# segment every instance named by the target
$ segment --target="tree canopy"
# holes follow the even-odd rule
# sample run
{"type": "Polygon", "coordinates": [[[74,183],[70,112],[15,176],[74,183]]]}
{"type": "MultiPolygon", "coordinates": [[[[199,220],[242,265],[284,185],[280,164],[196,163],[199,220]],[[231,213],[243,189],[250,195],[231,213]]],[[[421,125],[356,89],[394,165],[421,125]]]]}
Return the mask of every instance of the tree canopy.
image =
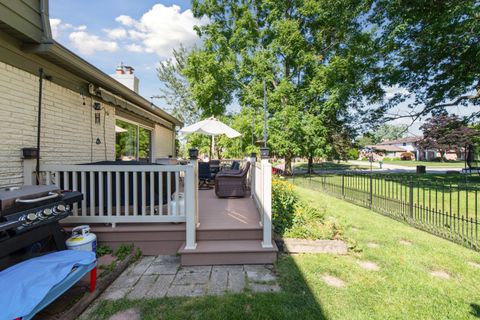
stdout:
{"type": "Polygon", "coordinates": [[[436,115],[430,118],[421,126],[421,130],[423,130],[423,139],[417,143],[422,149],[437,149],[440,153],[443,160],[446,153],[451,150],[460,151],[472,144],[475,137],[479,135],[478,131],[468,126],[466,120],[460,118],[455,114],[450,115],[445,113],[436,115]]]}

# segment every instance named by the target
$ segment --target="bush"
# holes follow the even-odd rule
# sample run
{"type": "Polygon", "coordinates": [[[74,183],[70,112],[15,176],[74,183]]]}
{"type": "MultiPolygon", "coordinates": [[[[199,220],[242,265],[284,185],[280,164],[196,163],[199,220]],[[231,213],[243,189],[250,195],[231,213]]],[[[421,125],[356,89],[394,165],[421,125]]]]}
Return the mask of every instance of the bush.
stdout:
{"type": "Polygon", "coordinates": [[[407,161],[415,159],[414,158],[414,154],[411,152],[404,152],[400,154],[400,159],[403,160],[407,161]]]}
{"type": "Polygon", "coordinates": [[[350,160],[357,160],[359,157],[360,151],[358,149],[354,148],[350,148],[347,153],[347,159],[350,160]]]}
{"type": "Polygon", "coordinates": [[[291,227],[293,223],[295,212],[296,205],[298,201],[298,196],[293,189],[293,185],[286,181],[282,178],[277,177],[273,177],[272,182],[272,220],[275,232],[281,235],[285,232],[285,230],[291,227]]]}

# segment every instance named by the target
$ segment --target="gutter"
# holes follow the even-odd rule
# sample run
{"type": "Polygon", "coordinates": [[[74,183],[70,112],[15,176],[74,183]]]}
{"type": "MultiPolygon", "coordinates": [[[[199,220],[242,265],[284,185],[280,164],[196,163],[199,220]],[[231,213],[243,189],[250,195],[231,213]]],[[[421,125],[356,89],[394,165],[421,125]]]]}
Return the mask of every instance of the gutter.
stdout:
{"type": "Polygon", "coordinates": [[[152,104],[152,103],[120,83],[91,64],[55,41],[53,39],[52,43],[43,43],[39,45],[28,45],[24,47],[25,51],[41,55],[46,59],[56,64],[86,80],[87,82],[104,88],[113,94],[144,110],[144,111],[157,117],[163,118],[175,126],[184,126],[180,120],[152,104]]]}

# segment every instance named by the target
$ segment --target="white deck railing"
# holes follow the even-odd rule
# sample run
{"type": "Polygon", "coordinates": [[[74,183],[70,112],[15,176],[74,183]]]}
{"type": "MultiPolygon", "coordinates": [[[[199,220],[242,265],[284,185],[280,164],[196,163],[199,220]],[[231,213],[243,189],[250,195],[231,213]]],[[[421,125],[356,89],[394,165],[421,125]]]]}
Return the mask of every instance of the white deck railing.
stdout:
{"type": "MultiPolygon", "coordinates": [[[[42,165],[40,176],[42,184],[56,184],[60,189],[81,191],[84,197],[81,202],[73,206],[73,215],[63,220],[64,222],[79,223],[110,223],[114,226],[118,223],[178,222],[186,222],[189,215],[193,216],[193,225],[195,226],[197,220],[196,169],[195,163],[185,165],[78,165],[42,165]]],[[[34,180],[29,178],[36,173],[30,167],[30,175],[26,165],[25,184],[31,184],[34,180]]]]}
{"type": "Polygon", "coordinates": [[[271,208],[272,198],[272,167],[267,158],[260,161],[252,161],[251,178],[251,194],[260,214],[260,222],[263,228],[263,237],[262,246],[266,248],[272,248],[272,212],[271,208]]]}

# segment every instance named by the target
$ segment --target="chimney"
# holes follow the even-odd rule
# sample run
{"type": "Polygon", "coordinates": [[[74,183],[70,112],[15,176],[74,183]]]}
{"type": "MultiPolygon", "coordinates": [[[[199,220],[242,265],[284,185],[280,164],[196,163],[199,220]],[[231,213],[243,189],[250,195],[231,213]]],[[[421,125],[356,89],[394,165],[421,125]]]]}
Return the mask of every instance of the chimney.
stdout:
{"type": "Polygon", "coordinates": [[[115,72],[116,73],[110,76],[113,78],[131,90],[138,94],[139,84],[139,80],[134,74],[134,68],[130,66],[125,66],[122,61],[117,67],[115,72]]]}

